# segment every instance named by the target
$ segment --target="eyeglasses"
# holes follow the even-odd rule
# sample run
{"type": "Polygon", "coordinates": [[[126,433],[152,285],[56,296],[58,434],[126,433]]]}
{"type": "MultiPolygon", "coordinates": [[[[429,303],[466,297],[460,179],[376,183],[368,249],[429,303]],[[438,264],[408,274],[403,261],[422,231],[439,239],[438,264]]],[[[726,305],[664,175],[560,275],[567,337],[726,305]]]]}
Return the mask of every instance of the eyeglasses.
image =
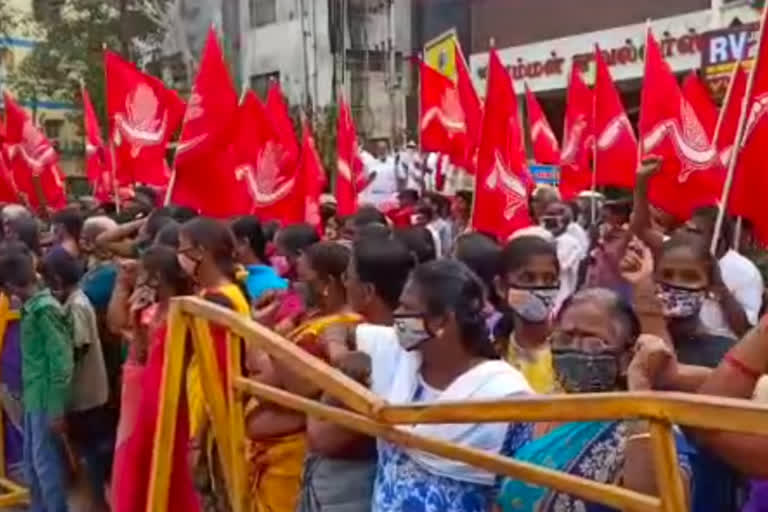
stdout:
{"type": "Polygon", "coordinates": [[[612,343],[598,336],[592,335],[585,335],[567,332],[559,330],[555,330],[550,337],[550,345],[553,349],[558,348],[570,348],[577,347],[587,352],[603,352],[607,350],[613,351],[617,349],[612,343]]]}

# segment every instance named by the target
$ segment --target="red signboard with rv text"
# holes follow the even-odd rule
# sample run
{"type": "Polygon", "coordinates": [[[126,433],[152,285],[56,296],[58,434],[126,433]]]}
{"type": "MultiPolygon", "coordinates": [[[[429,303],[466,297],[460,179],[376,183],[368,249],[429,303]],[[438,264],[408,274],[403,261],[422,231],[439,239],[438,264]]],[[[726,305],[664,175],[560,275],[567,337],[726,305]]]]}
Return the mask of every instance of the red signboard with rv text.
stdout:
{"type": "Polygon", "coordinates": [[[724,29],[707,32],[701,35],[702,74],[708,83],[715,97],[721,98],[725,95],[734,67],[739,60],[743,62],[746,70],[751,69],[755,57],[757,32],[759,27],[757,23],[751,23],[724,29]]]}

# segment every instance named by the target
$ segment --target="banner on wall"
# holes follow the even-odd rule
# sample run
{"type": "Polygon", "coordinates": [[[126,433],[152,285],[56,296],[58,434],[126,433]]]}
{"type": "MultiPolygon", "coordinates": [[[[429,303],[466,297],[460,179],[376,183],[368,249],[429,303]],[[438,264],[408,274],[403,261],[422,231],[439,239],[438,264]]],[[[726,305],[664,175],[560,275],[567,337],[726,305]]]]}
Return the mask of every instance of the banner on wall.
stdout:
{"type": "Polygon", "coordinates": [[[533,177],[536,184],[545,185],[557,186],[559,182],[558,175],[559,177],[559,166],[547,165],[530,164],[529,169],[533,177]]]}
{"type": "Polygon", "coordinates": [[[727,89],[734,67],[738,61],[742,60],[746,70],[750,70],[754,62],[759,24],[751,23],[738,26],[707,32],[701,35],[702,74],[716,97],[723,97],[726,93],[727,89]]]}

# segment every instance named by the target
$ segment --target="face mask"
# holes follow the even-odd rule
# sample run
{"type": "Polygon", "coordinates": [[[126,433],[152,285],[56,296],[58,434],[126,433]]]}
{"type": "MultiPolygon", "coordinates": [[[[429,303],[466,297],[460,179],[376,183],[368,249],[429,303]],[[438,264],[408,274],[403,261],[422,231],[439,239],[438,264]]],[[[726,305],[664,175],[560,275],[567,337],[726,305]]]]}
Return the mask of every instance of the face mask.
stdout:
{"type": "Polygon", "coordinates": [[[415,349],[422,343],[431,337],[426,328],[424,319],[420,316],[405,316],[395,317],[394,322],[394,327],[399,341],[402,347],[408,351],[415,349]]]}
{"type": "Polygon", "coordinates": [[[512,288],[508,297],[508,304],[519,317],[528,322],[539,323],[546,321],[550,314],[556,297],[559,292],[559,287],[544,287],[540,288],[512,288]]]}
{"type": "Polygon", "coordinates": [[[611,391],[615,388],[619,375],[619,365],[617,355],[613,352],[607,351],[596,353],[587,353],[566,349],[552,349],[553,366],[559,382],[565,391],[569,393],[583,393],[611,391]]]}
{"type": "Polygon", "coordinates": [[[663,315],[667,318],[686,318],[698,315],[700,311],[706,295],[706,290],[692,290],[661,284],[659,287],[658,296],[661,302],[663,315]]]}

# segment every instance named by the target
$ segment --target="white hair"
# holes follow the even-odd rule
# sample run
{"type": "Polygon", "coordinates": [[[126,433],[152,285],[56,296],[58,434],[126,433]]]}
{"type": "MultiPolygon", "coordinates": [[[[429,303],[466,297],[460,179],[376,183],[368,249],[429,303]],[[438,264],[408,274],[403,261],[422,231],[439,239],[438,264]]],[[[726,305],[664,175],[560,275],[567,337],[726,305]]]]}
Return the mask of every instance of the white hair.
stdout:
{"type": "Polygon", "coordinates": [[[544,228],[536,225],[523,228],[518,230],[512,233],[506,242],[525,236],[533,236],[538,237],[550,243],[554,243],[555,239],[551,232],[544,228]]]}
{"type": "Polygon", "coordinates": [[[85,219],[82,230],[82,234],[85,234],[89,237],[93,238],[106,231],[115,229],[118,227],[118,223],[108,216],[96,216],[85,219]]]}
{"type": "Polygon", "coordinates": [[[2,208],[0,215],[4,221],[13,221],[24,218],[32,218],[33,216],[29,210],[25,207],[21,205],[17,204],[9,204],[2,208]]]}

